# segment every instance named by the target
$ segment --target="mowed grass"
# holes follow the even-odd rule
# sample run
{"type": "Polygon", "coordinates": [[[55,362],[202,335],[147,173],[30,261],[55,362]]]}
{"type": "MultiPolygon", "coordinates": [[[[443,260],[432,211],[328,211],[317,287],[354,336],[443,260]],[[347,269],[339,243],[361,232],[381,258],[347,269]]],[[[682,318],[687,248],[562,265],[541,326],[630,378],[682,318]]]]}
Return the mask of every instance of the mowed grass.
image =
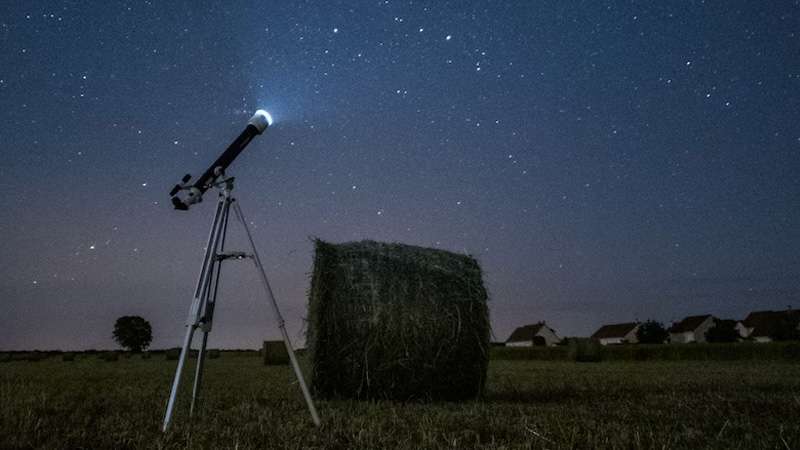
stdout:
{"type": "Polygon", "coordinates": [[[113,363],[80,354],[73,363],[52,357],[40,362],[12,362],[0,364],[0,448],[241,448],[425,448],[749,448],[800,448],[800,364],[784,362],[730,361],[702,362],[620,362],[580,363],[560,361],[491,361],[486,395],[481,401],[425,403],[326,401],[317,402],[324,425],[313,427],[289,366],[263,366],[260,358],[225,354],[219,359],[207,361],[202,412],[191,426],[188,420],[188,393],[192,378],[187,377],[172,431],[162,435],[160,428],[175,361],[123,357],[113,363]]]}

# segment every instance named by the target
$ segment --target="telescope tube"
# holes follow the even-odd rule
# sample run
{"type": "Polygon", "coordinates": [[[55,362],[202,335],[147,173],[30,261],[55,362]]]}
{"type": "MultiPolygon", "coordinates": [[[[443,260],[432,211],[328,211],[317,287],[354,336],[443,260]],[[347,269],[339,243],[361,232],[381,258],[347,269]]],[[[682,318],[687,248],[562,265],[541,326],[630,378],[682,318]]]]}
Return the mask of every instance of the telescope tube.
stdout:
{"type": "MultiPolygon", "coordinates": [[[[190,186],[183,186],[177,185],[171,192],[174,209],[187,210],[189,206],[202,200],[202,196],[212,185],[217,176],[225,171],[228,167],[251,141],[255,137],[263,133],[272,123],[272,117],[265,110],[258,110],[250,119],[247,126],[206,171],[190,186]],[[188,189],[189,191],[184,201],[176,195],[180,189],[188,189]]],[[[189,181],[185,177],[184,182],[189,181]]]]}

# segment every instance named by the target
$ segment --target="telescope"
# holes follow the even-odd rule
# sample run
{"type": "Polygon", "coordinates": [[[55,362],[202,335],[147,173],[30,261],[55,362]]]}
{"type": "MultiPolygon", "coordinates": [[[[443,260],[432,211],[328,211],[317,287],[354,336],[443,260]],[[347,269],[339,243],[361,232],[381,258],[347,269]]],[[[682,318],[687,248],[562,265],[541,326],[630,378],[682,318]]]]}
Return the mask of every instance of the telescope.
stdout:
{"type": "Polygon", "coordinates": [[[244,259],[252,259],[261,279],[268,302],[272,308],[273,316],[282,335],[285,346],[299,385],[305,399],[314,424],[318,426],[320,422],[316,408],[294,352],[291,341],[256,248],[250,229],[239,204],[233,196],[234,177],[225,175],[225,170],[245,148],[255,136],[262,134],[273,122],[272,117],[265,110],[258,110],[250,119],[246,127],[240,134],[194,183],[190,182],[191,176],[187,174],[170,192],[172,202],[176,210],[188,210],[191,205],[200,202],[205,192],[212,188],[218,189],[217,205],[189,313],[185,322],[186,332],[166,408],[162,430],[166,432],[169,428],[174,414],[184,366],[190,353],[195,333],[202,332],[202,340],[197,355],[189,415],[191,419],[199,404],[206,347],[217,302],[222,264],[244,259]],[[234,251],[225,248],[230,213],[231,209],[247,235],[247,241],[250,245],[250,252],[234,251]],[[189,191],[183,198],[178,195],[181,191],[189,191]]]}
{"type": "Polygon", "coordinates": [[[271,115],[263,110],[258,110],[250,119],[246,127],[216,160],[194,183],[190,183],[191,175],[187,174],[182,178],[181,183],[175,185],[170,192],[172,204],[176,210],[188,210],[191,205],[202,201],[203,194],[214,185],[215,180],[224,173],[227,168],[251,141],[255,137],[263,133],[273,122],[271,115]],[[189,191],[184,198],[180,198],[177,194],[184,190],[189,191]]]}

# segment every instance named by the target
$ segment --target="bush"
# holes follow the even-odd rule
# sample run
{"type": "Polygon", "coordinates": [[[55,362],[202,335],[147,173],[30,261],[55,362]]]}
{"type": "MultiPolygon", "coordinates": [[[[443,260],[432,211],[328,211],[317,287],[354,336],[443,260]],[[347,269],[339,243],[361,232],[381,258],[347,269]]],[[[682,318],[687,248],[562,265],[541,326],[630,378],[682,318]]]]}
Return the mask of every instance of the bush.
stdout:
{"type": "Polygon", "coordinates": [[[476,397],[483,391],[488,363],[490,328],[486,294],[478,261],[470,257],[433,249],[368,241],[335,245],[317,240],[309,299],[308,349],[312,366],[311,383],[318,396],[329,397],[412,399],[463,399],[476,397]]]}
{"type": "Polygon", "coordinates": [[[736,322],[732,320],[716,320],[713,326],[707,330],[705,335],[706,339],[709,343],[730,343],[737,342],[740,337],[739,332],[735,329],[736,322]]]}
{"type": "MultiPolygon", "coordinates": [[[[599,346],[600,358],[604,361],[700,361],[708,360],[721,361],[744,360],[771,360],[800,361],[800,342],[783,342],[761,343],[743,342],[741,343],[719,343],[675,344],[657,345],[639,344],[599,346]]],[[[579,357],[578,342],[581,341],[571,337],[565,347],[500,347],[492,349],[491,358],[497,360],[584,360],[594,358],[585,354],[579,357]]]]}
{"type": "Polygon", "coordinates": [[[534,346],[528,347],[516,347],[512,346],[506,347],[492,347],[490,351],[491,355],[491,359],[502,360],[543,360],[547,361],[572,359],[569,355],[569,347],[565,345],[566,346],[546,347],[541,346],[539,347],[534,346]]]}
{"type": "Polygon", "coordinates": [[[648,320],[640,325],[636,333],[638,342],[642,344],[663,344],[669,336],[668,332],[664,327],[662,323],[654,320],[648,320]]]}

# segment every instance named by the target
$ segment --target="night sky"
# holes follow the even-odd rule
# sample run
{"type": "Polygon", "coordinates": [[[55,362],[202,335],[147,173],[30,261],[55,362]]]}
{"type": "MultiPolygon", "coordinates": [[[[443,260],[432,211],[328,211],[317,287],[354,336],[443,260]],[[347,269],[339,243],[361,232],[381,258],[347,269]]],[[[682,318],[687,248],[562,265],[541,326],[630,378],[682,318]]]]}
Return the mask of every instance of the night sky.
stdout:
{"type": "MultiPolygon", "coordinates": [[[[110,334],[117,316],[140,315],[152,322],[155,348],[179,346],[215,202],[213,193],[188,212],[173,211],[167,193],[185,172],[199,175],[243,128],[256,108],[271,111],[276,123],[246,149],[228,171],[237,178],[236,194],[249,221],[292,337],[302,344],[313,236],[336,242],[366,239],[430,246],[477,256],[490,293],[494,340],[505,340],[514,327],[545,319],[561,336],[589,335],[603,323],[651,319],[669,322],[694,313],[741,319],[750,311],[800,305],[800,1],[628,1],[410,2],[406,1],[306,2],[96,2],[19,1],[0,3],[0,234],[0,349],[66,349],[115,348],[110,334]]],[[[226,263],[210,347],[258,347],[261,339],[279,337],[251,262],[226,263]]],[[[231,222],[229,249],[245,249],[242,230],[231,222]]]]}

